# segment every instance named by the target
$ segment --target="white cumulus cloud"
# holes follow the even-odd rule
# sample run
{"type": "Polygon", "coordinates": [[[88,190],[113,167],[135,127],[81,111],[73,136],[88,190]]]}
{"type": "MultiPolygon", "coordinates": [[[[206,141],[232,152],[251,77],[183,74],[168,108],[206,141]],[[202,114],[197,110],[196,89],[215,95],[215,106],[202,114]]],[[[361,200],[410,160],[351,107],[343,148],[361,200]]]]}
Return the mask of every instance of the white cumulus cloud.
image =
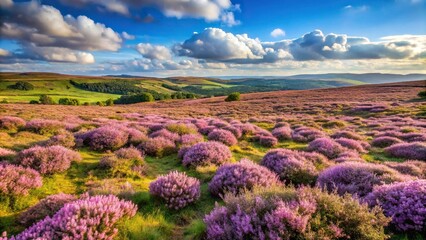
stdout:
{"type": "Polygon", "coordinates": [[[270,34],[271,36],[275,38],[280,37],[286,36],[285,35],[285,31],[279,28],[277,28],[273,30],[270,34]]]}

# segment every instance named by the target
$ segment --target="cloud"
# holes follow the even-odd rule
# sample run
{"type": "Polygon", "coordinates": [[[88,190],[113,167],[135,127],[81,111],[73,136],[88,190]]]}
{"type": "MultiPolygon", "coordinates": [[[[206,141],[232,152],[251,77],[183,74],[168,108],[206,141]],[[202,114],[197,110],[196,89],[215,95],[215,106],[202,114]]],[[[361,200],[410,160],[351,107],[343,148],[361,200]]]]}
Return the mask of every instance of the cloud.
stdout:
{"type": "Polygon", "coordinates": [[[134,40],[135,38],[135,36],[127,33],[128,32],[123,31],[125,32],[121,32],[123,33],[121,34],[124,39],[129,40],[134,40]]]}
{"type": "Polygon", "coordinates": [[[270,34],[271,36],[275,38],[280,37],[286,36],[285,35],[285,31],[279,28],[277,28],[273,30],[270,34]]]}
{"type": "Polygon", "coordinates": [[[90,53],[70,50],[66,48],[54,47],[37,47],[30,45],[24,48],[26,53],[29,58],[36,60],[40,59],[41,60],[45,60],[55,62],[69,62],[83,64],[90,64],[95,62],[94,56],[90,53]]]}
{"type": "Polygon", "coordinates": [[[93,55],[81,51],[95,51],[99,50],[112,51],[117,51],[121,46],[122,40],[119,34],[113,30],[100,23],[96,23],[91,19],[85,16],[79,16],[76,18],[70,15],[63,16],[59,10],[51,6],[41,5],[35,1],[30,2],[14,3],[4,8],[4,14],[0,28],[0,34],[2,38],[15,40],[23,46],[31,46],[31,48],[23,47],[23,51],[31,49],[33,53],[38,53],[38,56],[48,61],[60,61],[81,62],[88,63],[93,62],[93,55]]]}
{"type": "Polygon", "coordinates": [[[230,27],[238,25],[242,24],[241,23],[239,20],[235,20],[234,13],[232,12],[226,12],[221,15],[221,20],[226,26],[230,27]]]}
{"type": "Polygon", "coordinates": [[[11,52],[7,50],[0,48],[0,56],[6,57],[4,56],[10,56],[11,54],[11,52]]]}
{"type": "Polygon", "coordinates": [[[172,56],[170,51],[167,47],[160,45],[152,45],[148,43],[147,44],[143,43],[139,43],[136,47],[137,51],[145,58],[150,59],[163,60],[167,60],[171,59],[172,56]]]}

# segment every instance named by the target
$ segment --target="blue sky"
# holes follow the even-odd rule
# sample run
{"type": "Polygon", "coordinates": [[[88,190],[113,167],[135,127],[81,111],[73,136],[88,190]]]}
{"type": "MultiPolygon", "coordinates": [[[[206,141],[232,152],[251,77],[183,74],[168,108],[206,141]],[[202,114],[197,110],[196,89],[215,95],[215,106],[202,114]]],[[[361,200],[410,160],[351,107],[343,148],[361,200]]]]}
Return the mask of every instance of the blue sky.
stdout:
{"type": "Polygon", "coordinates": [[[401,73],[426,72],[426,4],[424,0],[379,0],[373,1],[327,0],[322,1],[306,0],[295,1],[277,0],[261,1],[253,0],[97,0],[70,0],[36,1],[0,0],[2,19],[0,31],[0,71],[52,71],[66,73],[95,75],[114,74],[128,74],[158,76],[187,75],[208,76],[233,75],[288,75],[302,73],[341,72],[378,72],[401,73]]]}

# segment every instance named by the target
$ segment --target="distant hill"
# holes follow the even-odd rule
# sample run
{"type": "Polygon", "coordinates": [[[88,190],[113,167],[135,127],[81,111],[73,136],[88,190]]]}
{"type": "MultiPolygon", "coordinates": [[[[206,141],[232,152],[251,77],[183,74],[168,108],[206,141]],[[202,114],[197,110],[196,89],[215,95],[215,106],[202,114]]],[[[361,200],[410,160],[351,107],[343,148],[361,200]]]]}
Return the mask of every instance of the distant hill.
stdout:
{"type": "Polygon", "coordinates": [[[392,74],[370,73],[363,74],[337,73],[330,73],[328,74],[310,74],[298,75],[290,76],[289,79],[348,79],[357,80],[366,83],[385,83],[400,82],[407,81],[422,80],[426,79],[426,74],[409,74],[405,75],[397,74],[392,74]]]}

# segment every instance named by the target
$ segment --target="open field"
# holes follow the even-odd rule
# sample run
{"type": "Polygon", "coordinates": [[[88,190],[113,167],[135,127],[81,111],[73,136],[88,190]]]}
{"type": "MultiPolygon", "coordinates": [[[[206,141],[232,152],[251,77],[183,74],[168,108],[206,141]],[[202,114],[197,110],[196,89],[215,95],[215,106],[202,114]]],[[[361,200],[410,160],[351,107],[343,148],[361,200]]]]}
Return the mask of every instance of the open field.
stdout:
{"type": "MultiPolygon", "coordinates": [[[[94,195],[114,194],[121,200],[132,202],[132,209],[113,225],[102,229],[117,228],[118,233],[111,234],[117,239],[238,239],[237,232],[243,234],[241,239],[248,239],[258,233],[253,230],[243,230],[242,218],[248,220],[253,227],[258,223],[250,209],[254,210],[262,223],[269,219],[264,212],[276,217],[278,213],[269,209],[267,194],[276,194],[283,202],[274,210],[286,210],[290,217],[283,217],[277,228],[286,228],[278,234],[293,234],[294,239],[311,239],[333,239],[423,239],[426,231],[426,214],[420,211],[412,214],[420,215],[419,222],[414,223],[409,220],[399,220],[409,225],[407,229],[401,228],[402,222],[385,218],[381,210],[377,213],[348,195],[359,196],[360,202],[372,198],[373,187],[389,184],[419,183],[425,189],[426,167],[426,101],[419,98],[416,93],[426,89],[426,81],[408,82],[310,90],[298,90],[243,94],[239,102],[225,102],[223,97],[188,100],[171,100],[129,105],[117,105],[108,107],[14,104],[0,104],[0,159],[6,162],[1,167],[11,164],[34,168],[41,181],[38,186],[28,186],[28,193],[16,193],[16,188],[0,187],[0,233],[6,231],[9,237],[20,233],[46,215],[38,203],[49,196],[61,193],[70,194],[69,198],[91,201],[94,195]],[[192,192],[185,192],[187,185],[178,187],[187,194],[176,202],[166,197],[157,197],[151,185],[158,177],[176,170],[197,179],[192,192]],[[326,185],[326,171],[337,166],[347,167],[350,174],[366,174],[361,182],[357,177],[346,183],[335,178],[333,184],[326,185]],[[44,149],[58,145],[64,146],[62,157],[70,159],[47,159],[46,163],[49,167],[42,166],[43,153],[26,154],[37,145],[44,149]],[[255,188],[253,194],[265,200],[265,205],[250,203],[250,192],[233,199],[233,194],[242,193],[244,188],[252,189],[251,178],[262,179],[264,190],[255,188]],[[220,141],[220,147],[198,162],[194,159],[199,145],[220,141]],[[218,169],[224,166],[246,167],[252,170],[221,170],[225,177],[220,184],[218,169]],[[28,212],[36,204],[44,215],[35,220],[28,212]],[[275,150],[283,152],[269,165],[267,154],[275,150]],[[291,224],[291,217],[302,219],[303,231],[291,224]],[[380,137],[390,137],[393,142],[385,146],[377,143],[380,137]],[[311,210],[304,212],[303,200],[315,205],[311,210]],[[392,147],[410,146],[410,151],[394,151],[392,147]],[[225,206],[228,212],[217,217],[219,206],[225,206]],[[166,206],[167,200],[173,208],[184,201],[185,205],[177,210],[166,206]],[[222,226],[227,235],[214,235],[222,226]],[[291,166],[287,170],[274,167],[280,164],[291,166]],[[315,192],[314,186],[324,187],[324,192],[315,192]],[[239,162],[243,159],[250,159],[253,163],[239,162]],[[230,190],[224,201],[220,196],[230,190]],[[119,149],[128,157],[120,157],[119,149]],[[32,221],[23,223],[27,217],[32,221]],[[247,174],[249,180],[241,178],[247,174]]],[[[52,93],[67,94],[84,100],[79,89],[72,88],[62,92],[58,89],[66,89],[66,81],[50,80],[43,76],[40,85],[33,79],[34,85],[41,87],[52,81],[52,93]]],[[[95,101],[112,95],[100,93],[90,93],[86,100],[95,101]]],[[[426,198],[419,192],[416,204],[426,204],[426,198]]],[[[32,99],[16,93],[16,97],[7,95],[11,99],[32,99]]],[[[168,83],[181,85],[190,83],[175,79],[168,83]]],[[[264,224],[261,230],[270,233],[271,229],[264,224]]],[[[211,145],[205,151],[218,147],[211,145]]],[[[6,171],[0,172],[6,180],[6,171]]],[[[203,88],[210,84],[202,81],[203,88]]],[[[211,85],[221,86],[220,82],[211,85]]]]}

